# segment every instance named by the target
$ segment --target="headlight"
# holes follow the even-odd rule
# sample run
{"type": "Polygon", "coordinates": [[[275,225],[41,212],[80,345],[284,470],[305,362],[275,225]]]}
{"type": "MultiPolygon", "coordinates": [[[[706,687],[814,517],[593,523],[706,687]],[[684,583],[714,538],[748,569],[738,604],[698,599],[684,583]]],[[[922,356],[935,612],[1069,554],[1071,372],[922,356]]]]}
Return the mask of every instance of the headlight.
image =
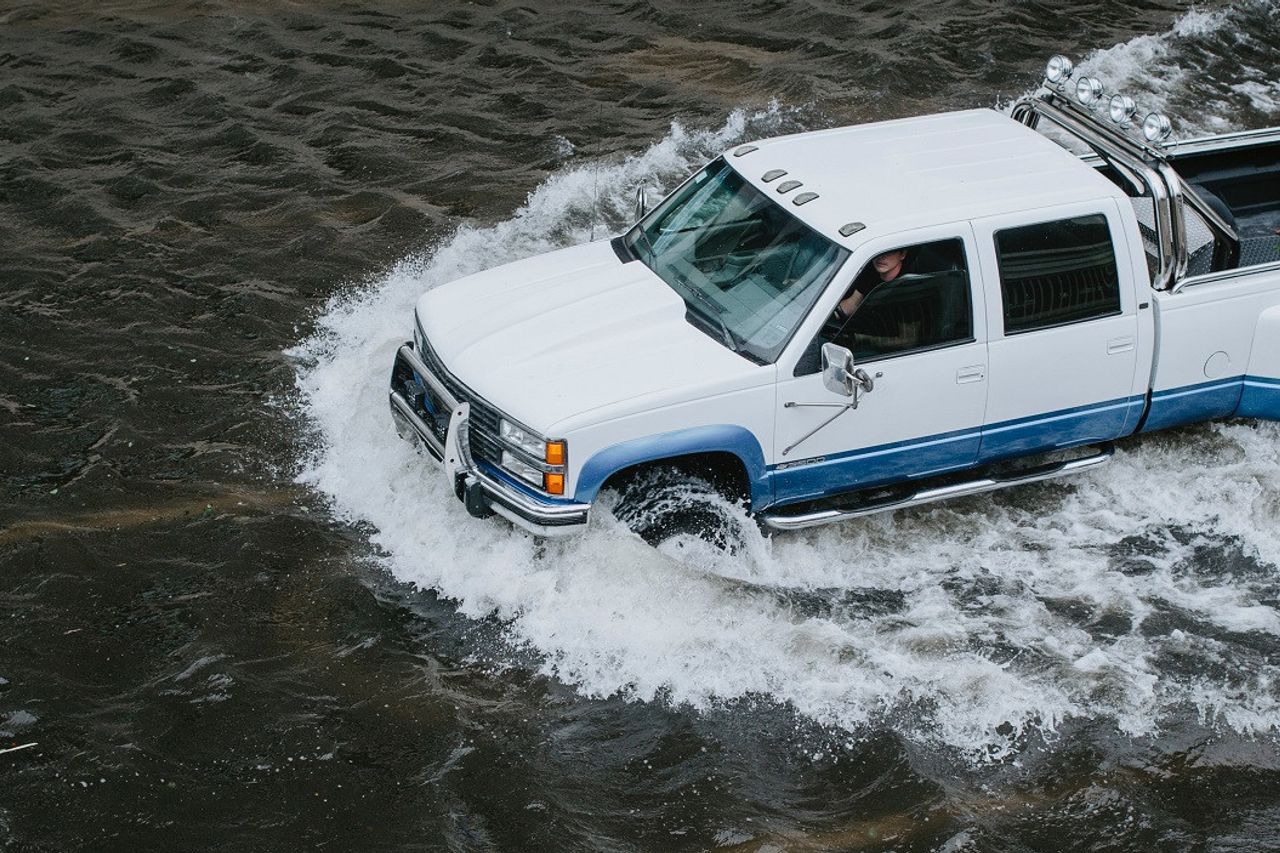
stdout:
{"type": "Polygon", "coordinates": [[[500,439],[506,444],[523,452],[529,458],[504,450],[502,454],[502,466],[512,473],[554,495],[564,495],[565,483],[565,467],[567,463],[567,446],[564,440],[550,441],[506,419],[500,419],[499,424],[500,439]]]}
{"type": "Polygon", "coordinates": [[[527,463],[509,451],[503,450],[502,455],[502,467],[538,488],[543,487],[543,472],[537,468],[527,463]]]}
{"type": "Polygon", "coordinates": [[[500,435],[503,441],[523,450],[535,459],[544,459],[546,451],[546,443],[543,438],[503,418],[500,422],[500,435]]]}

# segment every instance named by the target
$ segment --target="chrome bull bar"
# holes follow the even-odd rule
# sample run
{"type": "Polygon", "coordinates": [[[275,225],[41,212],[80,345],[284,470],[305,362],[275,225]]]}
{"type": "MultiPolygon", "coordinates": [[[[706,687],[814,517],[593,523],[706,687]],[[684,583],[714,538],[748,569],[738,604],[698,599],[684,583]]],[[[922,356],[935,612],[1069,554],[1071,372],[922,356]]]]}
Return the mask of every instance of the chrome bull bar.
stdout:
{"type": "Polygon", "coordinates": [[[470,445],[470,403],[458,400],[440,380],[429,371],[409,342],[397,350],[396,359],[405,363],[450,411],[448,426],[443,442],[402,389],[393,384],[388,394],[391,412],[400,436],[410,440],[418,440],[443,468],[447,481],[472,515],[483,517],[496,513],[534,535],[548,538],[575,534],[583,529],[589,521],[590,504],[571,501],[540,500],[482,469],[472,456],[470,445]]]}

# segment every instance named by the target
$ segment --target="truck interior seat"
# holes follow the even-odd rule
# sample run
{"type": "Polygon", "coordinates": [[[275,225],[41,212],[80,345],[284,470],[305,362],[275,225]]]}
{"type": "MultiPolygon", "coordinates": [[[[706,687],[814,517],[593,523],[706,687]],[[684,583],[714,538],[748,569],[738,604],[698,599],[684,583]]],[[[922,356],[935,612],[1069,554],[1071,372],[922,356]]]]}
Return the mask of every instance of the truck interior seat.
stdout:
{"type": "Polygon", "coordinates": [[[964,271],[955,270],[936,273],[913,273],[903,275],[891,283],[878,287],[869,294],[850,322],[850,329],[853,333],[855,346],[851,347],[856,357],[866,357],[888,351],[933,346],[968,338],[972,336],[969,305],[969,286],[964,271]],[[870,338],[895,339],[909,333],[915,337],[913,341],[889,347],[867,343],[870,338]]]}

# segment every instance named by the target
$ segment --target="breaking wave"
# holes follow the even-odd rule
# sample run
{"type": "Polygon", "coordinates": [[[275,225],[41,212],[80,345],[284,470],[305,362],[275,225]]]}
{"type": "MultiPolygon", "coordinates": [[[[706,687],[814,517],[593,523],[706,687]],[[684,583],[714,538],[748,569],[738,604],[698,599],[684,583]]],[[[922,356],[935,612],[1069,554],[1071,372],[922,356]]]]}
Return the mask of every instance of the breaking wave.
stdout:
{"type": "MultiPolygon", "coordinates": [[[[427,459],[397,437],[387,414],[385,379],[396,346],[409,336],[412,305],[422,290],[494,265],[619,229],[642,178],[667,187],[718,151],[746,138],[794,129],[795,115],[777,107],[756,114],[734,113],[722,128],[701,132],[678,125],[646,151],[617,161],[572,166],[550,176],[508,220],[488,227],[464,226],[439,246],[330,301],[309,338],[294,349],[301,409],[313,441],[298,478],[327,497],[337,518],[371,525],[370,537],[394,577],[446,595],[467,617],[499,619],[513,652],[533,651],[543,670],[592,697],[617,695],[707,709],[746,700],[776,703],[852,737],[872,725],[978,757],[1001,756],[1075,718],[1105,718],[1127,736],[1150,736],[1174,718],[1258,734],[1280,725],[1280,430],[1274,424],[1214,424],[1129,443],[1105,470],[1067,483],[1047,484],[770,539],[764,538],[739,506],[693,496],[722,517],[719,546],[682,534],[651,548],[604,508],[581,539],[540,545],[500,522],[471,519],[427,459]]],[[[1172,103],[1196,89],[1187,79],[1157,92],[1151,68],[1185,61],[1188,46],[1234,37],[1231,11],[1187,14],[1165,35],[1144,37],[1086,57],[1085,67],[1172,103]]],[[[1245,69],[1214,89],[1223,99],[1252,80],[1245,69]]]]}
{"type": "Polygon", "coordinates": [[[1280,31],[1280,7],[1272,0],[1249,0],[1216,10],[1192,9],[1178,18],[1167,32],[1141,36],[1088,54],[1080,60],[1080,73],[1096,76],[1106,85],[1108,92],[1121,92],[1134,97],[1142,111],[1165,111],[1174,120],[1175,136],[1182,138],[1266,125],[1280,112],[1280,83],[1275,74],[1280,31]]]}

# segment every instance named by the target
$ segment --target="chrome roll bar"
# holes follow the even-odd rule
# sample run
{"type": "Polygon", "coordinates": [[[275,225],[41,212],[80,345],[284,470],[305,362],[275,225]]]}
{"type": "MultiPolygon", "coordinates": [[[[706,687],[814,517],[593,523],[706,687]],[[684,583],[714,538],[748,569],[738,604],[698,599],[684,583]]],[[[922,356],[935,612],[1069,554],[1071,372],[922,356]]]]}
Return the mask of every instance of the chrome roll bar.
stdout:
{"type": "Polygon", "coordinates": [[[1183,203],[1187,204],[1206,221],[1216,238],[1233,247],[1238,246],[1238,236],[1235,230],[1193,190],[1189,188],[1160,148],[1128,136],[1115,127],[1102,122],[1091,112],[1051,88],[1017,101],[1010,114],[1017,121],[1034,129],[1043,117],[1089,146],[1109,164],[1129,177],[1139,179],[1152,199],[1159,267],[1152,283],[1154,289],[1177,291],[1185,278],[1188,262],[1185,238],[1186,229],[1183,203]]]}

